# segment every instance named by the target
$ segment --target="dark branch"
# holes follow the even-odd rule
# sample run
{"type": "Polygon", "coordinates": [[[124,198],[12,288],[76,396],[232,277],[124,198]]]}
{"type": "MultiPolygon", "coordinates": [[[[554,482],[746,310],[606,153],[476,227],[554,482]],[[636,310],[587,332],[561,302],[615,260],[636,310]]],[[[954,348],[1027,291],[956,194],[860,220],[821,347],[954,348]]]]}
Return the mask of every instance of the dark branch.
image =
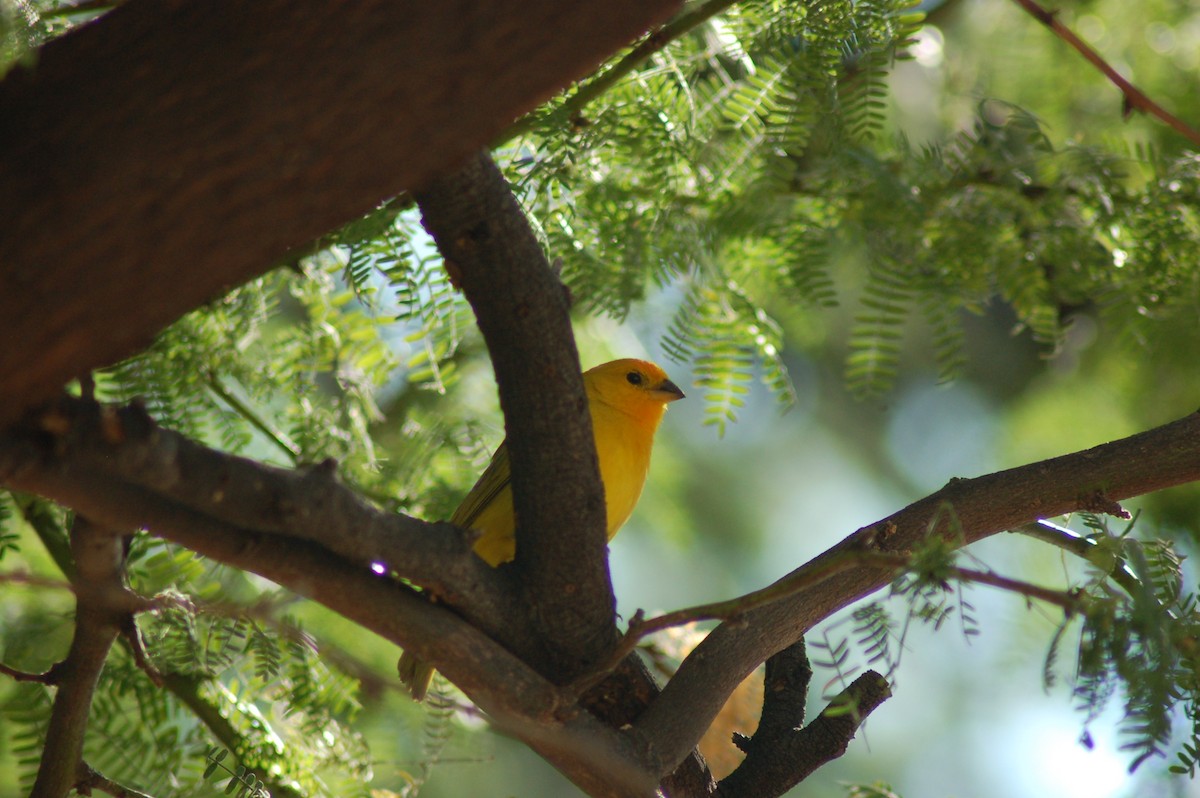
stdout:
{"type": "MultiPolygon", "coordinates": [[[[447,524],[431,524],[402,514],[380,511],[338,481],[332,460],[304,470],[282,469],[213,450],[159,426],[138,406],[101,406],[65,397],[43,412],[35,415],[29,425],[58,440],[59,468],[72,472],[89,471],[147,491],[183,507],[236,527],[308,540],[365,567],[376,563],[426,588],[449,604],[481,607],[483,628],[501,627],[512,607],[505,599],[503,581],[471,552],[465,533],[447,524]]],[[[13,431],[0,453],[0,471],[19,471],[45,442],[27,428],[13,431]]]]}
{"type": "MultiPolygon", "coordinates": [[[[159,674],[163,686],[194,714],[223,746],[230,750],[250,750],[245,737],[210,699],[202,694],[201,680],[195,677],[173,673],[159,674]]],[[[59,569],[67,576],[75,574],[74,563],[70,556],[70,545],[67,535],[52,511],[50,502],[22,495],[18,502],[25,520],[34,529],[59,569]]],[[[295,789],[284,783],[268,780],[267,787],[270,793],[278,798],[302,798],[295,789]]],[[[145,656],[134,649],[134,643],[129,634],[120,637],[135,661],[145,656]]],[[[154,670],[148,663],[143,668],[149,678],[154,670]]],[[[54,668],[47,674],[53,676],[54,668]]]]}
{"type": "Polygon", "coordinates": [[[1014,0],[1018,5],[1079,53],[1121,91],[1124,99],[1124,111],[1126,115],[1135,110],[1157,118],[1196,145],[1200,146],[1200,132],[1166,110],[1126,79],[1100,55],[1059,20],[1057,13],[1049,11],[1033,0],[1014,0]]]}
{"type": "Polygon", "coordinates": [[[486,153],[479,153],[461,170],[436,180],[416,196],[425,224],[474,311],[494,364],[505,419],[516,516],[519,520],[515,567],[542,636],[556,643],[543,672],[564,683],[603,657],[615,642],[615,602],[607,566],[604,500],[565,290],[553,271],[507,182],[486,153]]]}
{"type": "Polygon", "coordinates": [[[81,795],[90,795],[92,790],[99,790],[114,798],[153,798],[150,795],[118,783],[98,772],[84,762],[81,768],[82,774],[75,786],[76,791],[81,795]]]}
{"type": "Polygon", "coordinates": [[[105,659],[122,626],[129,617],[132,596],[123,582],[124,548],[120,534],[76,515],[71,532],[71,545],[77,570],[73,579],[77,597],[75,630],[67,657],[54,668],[57,687],[40,763],[31,798],[62,798],[86,774],[82,756],[84,740],[92,699],[105,659]]]}
{"type": "Polygon", "coordinates": [[[50,430],[17,429],[0,438],[0,483],[45,495],[115,528],[142,528],[219,561],[260,575],[319,602],[355,622],[437,664],[500,727],[527,743],[592,795],[651,795],[658,778],[650,756],[637,742],[582,711],[515,656],[454,613],[433,604],[390,577],[376,575],[360,563],[347,560],[312,541],[235,526],[142,486],[131,485],[100,468],[96,448],[106,443],[97,430],[122,428],[96,413],[50,430]]]}
{"type": "MultiPolygon", "coordinates": [[[[666,774],[687,755],[709,719],[711,697],[733,687],[748,671],[821,617],[887,583],[907,553],[932,531],[958,546],[1039,517],[1105,504],[1200,477],[1200,417],[1193,415],[1167,426],[1084,452],[972,480],[955,480],[941,491],[860,532],[804,568],[817,570],[850,554],[864,562],[749,611],[718,627],[686,662],[658,699],[649,680],[631,670],[636,690],[616,691],[616,676],[588,693],[584,702],[608,722],[632,723],[649,759],[630,748],[631,742],[570,709],[574,701],[536,676],[518,660],[459,617],[420,598],[392,580],[379,577],[310,540],[240,527],[120,478],[121,473],[135,474],[120,447],[138,448],[139,431],[122,416],[82,410],[84,403],[68,401],[35,425],[15,430],[0,438],[0,481],[57,499],[111,528],[146,527],[202,554],[257,573],[306,594],[446,668],[447,674],[486,710],[583,784],[598,776],[589,741],[599,733],[604,754],[666,774]],[[873,544],[876,554],[862,552],[873,544]]],[[[703,782],[703,771],[689,765],[691,775],[703,782]]],[[[229,511],[222,497],[217,514],[229,511]]]]}
{"type": "Polygon", "coordinates": [[[794,644],[780,651],[767,660],[765,669],[763,707],[758,727],[750,743],[742,750],[747,752],[756,747],[761,747],[770,741],[783,738],[804,725],[807,691],[813,672],[806,653],[805,643],[802,639],[794,644]]]}
{"type": "MultiPolygon", "coordinates": [[[[228,711],[208,697],[204,681],[197,676],[166,672],[162,675],[164,687],[202,723],[222,746],[231,751],[250,751],[254,744],[247,733],[239,729],[230,720],[228,711]]],[[[305,798],[305,794],[288,783],[267,777],[263,782],[273,798],[305,798]]]]}
{"type": "MultiPolygon", "coordinates": [[[[565,682],[603,661],[616,639],[613,595],[607,566],[602,493],[564,289],[541,250],[507,183],[486,154],[480,154],[461,170],[438,181],[417,197],[426,226],[437,242],[448,269],[471,303],[492,356],[506,420],[519,527],[515,569],[525,590],[526,605],[536,610],[537,636],[556,643],[542,671],[565,682]]],[[[634,656],[582,698],[584,706],[612,727],[622,728],[640,713],[659,690],[643,664],[634,656]]],[[[711,777],[699,758],[690,754],[664,778],[663,787],[677,795],[699,795],[711,792],[711,777]]],[[[537,665],[533,648],[521,648],[521,655],[537,665]]]]}
{"type": "Polygon", "coordinates": [[[466,158],[517,118],[673,13],[680,0],[616,0],[564,3],[554,0],[364,0],[357,2],[262,0],[223,10],[195,1],[130,0],[101,18],[43,46],[33,69],[15,68],[0,85],[0,247],[6,263],[0,275],[0,340],[23,342],[0,350],[0,427],[54,395],[68,379],[142,349],[161,328],[195,307],[274,266],[291,249],[299,248],[466,158]]]}
{"type": "Polygon", "coordinates": [[[41,673],[33,673],[19,670],[0,663],[0,674],[4,675],[18,682],[35,682],[43,684],[52,685],[56,683],[56,673],[53,668],[41,673]]]}
{"type": "Polygon", "coordinates": [[[721,798],[775,798],[795,786],[822,765],[844,754],[850,741],[866,717],[891,695],[886,679],[874,671],[867,671],[836,697],[814,721],[801,729],[796,712],[803,712],[804,690],[795,688],[805,686],[811,673],[801,647],[798,662],[794,652],[776,666],[776,684],[773,686],[769,660],[764,702],[763,720],[754,736],[745,742],[746,760],[718,785],[717,795],[721,798]]]}

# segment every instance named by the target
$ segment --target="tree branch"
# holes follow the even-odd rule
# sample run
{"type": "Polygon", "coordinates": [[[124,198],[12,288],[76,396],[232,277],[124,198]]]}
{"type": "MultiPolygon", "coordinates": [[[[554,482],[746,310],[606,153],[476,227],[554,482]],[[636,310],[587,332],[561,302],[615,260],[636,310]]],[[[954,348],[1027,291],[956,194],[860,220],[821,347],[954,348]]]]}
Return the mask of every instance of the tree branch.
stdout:
{"type": "MultiPolygon", "coordinates": [[[[603,752],[629,764],[630,787],[645,767],[660,774],[673,770],[672,756],[684,757],[710,719],[708,706],[776,648],[786,647],[815,621],[887,583],[910,552],[929,534],[938,534],[957,547],[1043,515],[1056,515],[1082,508],[1123,513],[1115,500],[1196,479],[1200,474],[1200,416],[1193,415],[1163,427],[1090,450],[971,480],[954,480],[941,491],[857,533],[805,567],[810,573],[857,556],[865,560],[848,569],[832,568],[828,577],[740,614],[717,628],[686,661],[660,697],[653,699],[652,687],[631,704],[605,703],[587,696],[587,705],[605,707],[604,718],[616,717],[624,708],[654,700],[644,715],[625,715],[637,733],[638,745],[570,708],[574,703],[460,618],[311,541],[234,525],[119,476],[157,470],[132,454],[156,450],[145,442],[161,441],[139,412],[85,410],[86,403],[67,399],[32,425],[0,436],[0,480],[57,499],[113,529],[145,526],[202,554],[257,573],[306,594],[438,664],[484,709],[580,782],[603,789],[590,740],[600,739],[603,752]],[[674,723],[662,720],[672,704],[674,723]]],[[[230,512],[226,496],[208,494],[217,515],[230,512]]],[[[306,480],[309,476],[267,470],[255,477],[306,480]]],[[[166,486],[177,484],[177,476],[157,477],[166,486]]],[[[297,517],[320,518],[319,501],[311,514],[297,517]]],[[[200,493],[183,492],[199,504],[200,493]]],[[[202,478],[192,485],[211,486],[202,478]]]]}
{"type": "MultiPolygon", "coordinates": [[[[405,515],[377,510],[339,482],[333,460],[302,470],[282,469],[213,450],[157,425],[139,406],[101,406],[65,397],[38,415],[33,423],[45,433],[62,435],[61,468],[90,471],[148,491],[234,526],[311,541],[363,567],[378,564],[428,589],[447,602],[482,607],[484,628],[502,625],[502,616],[513,608],[505,599],[505,585],[495,572],[471,553],[466,535],[449,524],[425,522],[405,515]],[[496,618],[487,624],[489,604],[496,618]]],[[[38,444],[27,434],[8,437],[9,447],[25,447],[23,455],[15,448],[0,452],[0,469],[7,458],[9,470],[17,470],[38,452],[38,444]]]]}
{"type": "Polygon", "coordinates": [[[564,683],[602,658],[616,641],[614,596],[607,566],[604,499],[579,361],[571,327],[565,290],[553,271],[508,184],[487,153],[478,153],[462,170],[437,180],[416,196],[425,224],[474,311],[494,365],[506,427],[515,513],[518,520],[515,568],[542,639],[554,641],[543,673],[564,683]]]}
{"type": "MultiPolygon", "coordinates": [[[[608,676],[610,672],[634,650],[643,638],[669,628],[707,620],[728,620],[737,618],[756,608],[766,606],[804,591],[811,591],[822,582],[839,573],[858,567],[873,567],[890,571],[893,578],[904,572],[913,570],[914,563],[907,556],[845,547],[835,556],[819,558],[806,564],[765,588],[731,599],[676,610],[645,619],[640,608],[630,620],[626,631],[607,660],[578,678],[568,688],[573,694],[585,693],[608,676]]],[[[942,574],[946,579],[987,585],[1053,604],[1070,613],[1080,610],[1083,599],[1077,592],[1051,589],[994,573],[948,565],[942,574]]]]}
{"type": "MultiPolygon", "coordinates": [[[[201,695],[201,683],[198,678],[175,673],[157,674],[161,679],[161,685],[192,712],[227,749],[234,750],[248,750],[244,735],[237,730],[217,705],[201,695]]],[[[18,502],[27,523],[33,527],[57,566],[65,575],[70,576],[76,572],[69,552],[70,546],[67,536],[48,510],[49,501],[28,499],[18,502]]],[[[302,798],[290,785],[267,779],[268,790],[278,798],[302,798]]],[[[133,650],[134,642],[131,635],[125,634],[122,639],[136,661],[140,655],[133,650]]],[[[53,668],[45,674],[53,684],[54,672],[53,668]]],[[[152,668],[142,667],[151,679],[152,668]]]]}
{"type": "Polygon", "coordinates": [[[1122,92],[1124,100],[1124,112],[1126,116],[1134,110],[1154,116],[1182,135],[1194,144],[1200,146],[1200,132],[1163,108],[1121,75],[1101,56],[1058,19],[1057,12],[1051,12],[1033,0],[1014,0],[1018,5],[1079,53],[1122,92]]]}
{"type": "Polygon", "coordinates": [[[1123,558],[1101,548],[1098,543],[1071,530],[1044,520],[1024,525],[1014,531],[1068,552],[1084,560],[1106,575],[1119,585],[1131,596],[1145,594],[1146,587],[1128,565],[1123,558]]]}
{"type": "Polygon", "coordinates": [[[0,663],[0,673],[19,682],[35,682],[43,684],[51,685],[56,683],[57,676],[55,670],[52,668],[42,673],[33,673],[19,670],[0,663]]]}
{"type": "Polygon", "coordinates": [[[82,774],[76,785],[76,790],[82,795],[90,795],[92,790],[100,790],[115,798],[153,798],[147,794],[120,784],[98,772],[85,763],[81,766],[82,774]]]}
{"type": "MultiPolygon", "coordinates": [[[[1149,431],[1084,451],[972,479],[955,479],[939,491],[855,533],[802,568],[811,569],[841,559],[847,550],[861,550],[866,543],[885,553],[907,554],[933,533],[957,547],[1036,520],[1082,510],[1120,511],[1116,501],[1200,479],[1200,413],[1192,415],[1149,431]]],[[[653,746],[667,769],[690,751],[732,690],[758,664],[795,641],[820,620],[891,582],[892,570],[864,564],[841,572],[808,588],[722,623],[691,653],[651,707],[633,725],[653,746]]]]}
{"type": "MultiPolygon", "coordinates": [[[[202,693],[203,681],[195,676],[176,673],[166,673],[162,675],[164,687],[200,721],[220,744],[230,751],[249,751],[252,746],[246,735],[237,729],[227,716],[227,711],[202,693]]],[[[305,795],[289,784],[267,777],[263,782],[273,798],[305,798],[305,795]]]]}
{"type": "Polygon", "coordinates": [[[160,329],[185,312],[272,267],[291,248],[303,246],[406,189],[413,189],[488,143],[503,127],[675,12],[680,0],[618,0],[563,3],[553,0],[441,0],[364,0],[357,2],[265,0],[220,10],[196,0],[133,0],[40,48],[35,69],[14,68],[0,84],[0,246],[6,264],[0,275],[0,340],[24,342],[0,351],[0,427],[15,421],[21,411],[51,398],[68,379],[142,349],[160,329]]]}
{"type": "MultiPolygon", "coordinates": [[[[566,292],[542,252],[507,183],[486,154],[480,154],[460,171],[437,181],[417,197],[425,224],[445,258],[447,270],[471,303],[492,357],[506,421],[518,528],[516,561],[511,568],[524,592],[524,604],[535,612],[536,638],[555,642],[551,649],[517,648],[523,658],[564,683],[602,661],[616,639],[615,610],[604,536],[604,504],[578,359],[568,316],[566,292]]],[[[659,690],[643,663],[633,657],[582,697],[584,706],[614,728],[625,727],[659,690]]],[[[709,794],[712,779],[702,761],[692,754],[668,772],[662,784],[675,795],[709,794]]],[[[510,623],[514,628],[524,615],[513,614],[510,623]]]]}
{"type": "Polygon", "coordinates": [[[861,675],[836,697],[814,721],[801,729],[805,687],[811,674],[802,646],[799,653],[802,663],[787,648],[768,661],[767,683],[764,692],[763,721],[752,738],[744,742],[747,757],[736,770],[720,782],[716,795],[720,798],[775,798],[802,781],[822,765],[844,754],[850,741],[867,716],[891,696],[888,682],[874,670],[861,675]],[[802,685],[798,692],[793,683],[802,685]],[[784,661],[779,661],[780,654],[785,654],[784,661]]]}
{"type": "Polygon", "coordinates": [[[76,566],[74,584],[77,597],[75,630],[67,657],[54,668],[57,688],[37,776],[30,798],[61,798],[87,775],[82,758],[84,739],[94,691],[110,648],[130,612],[133,594],[125,588],[123,580],[124,549],[120,534],[76,515],[71,534],[71,544],[76,566]]]}
{"type": "Polygon", "coordinates": [[[433,662],[501,728],[524,741],[593,796],[652,795],[659,777],[648,753],[636,740],[608,726],[567,700],[560,691],[457,614],[432,604],[392,578],[376,575],[361,563],[351,561],[310,540],[235,526],[142,486],[130,484],[100,468],[99,440],[114,448],[108,460],[120,461],[119,437],[110,434],[123,427],[99,413],[62,415],[60,411],[83,403],[67,400],[49,418],[72,423],[13,430],[0,438],[0,482],[48,496],[114,528],[143,528],[213,559],[262,576],[321,603],[357,623],[433,662]]]}

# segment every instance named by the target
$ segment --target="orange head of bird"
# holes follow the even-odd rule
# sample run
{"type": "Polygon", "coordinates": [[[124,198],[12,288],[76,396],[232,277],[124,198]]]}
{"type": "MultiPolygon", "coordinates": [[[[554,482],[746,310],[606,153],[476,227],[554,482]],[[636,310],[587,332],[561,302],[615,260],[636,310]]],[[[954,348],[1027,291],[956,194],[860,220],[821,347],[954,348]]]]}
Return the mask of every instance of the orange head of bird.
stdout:
{"type": "Polygon", "coordinates": [[[668,403],[684,398],[684,392],[667,377],[666,373],[656,364],[644,360],[628,358],[611,361],[597,366],[584,373],[584,381],[590,398],[596,399],[638,417],[650,417],[658,419],[668,403]]]}

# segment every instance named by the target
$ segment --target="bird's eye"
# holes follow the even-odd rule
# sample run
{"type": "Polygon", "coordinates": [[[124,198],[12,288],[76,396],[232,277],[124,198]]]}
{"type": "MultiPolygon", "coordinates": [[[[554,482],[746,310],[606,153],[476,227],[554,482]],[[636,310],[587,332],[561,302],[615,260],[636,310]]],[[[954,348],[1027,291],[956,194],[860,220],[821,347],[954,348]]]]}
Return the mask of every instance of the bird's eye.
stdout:
{"type": "Polygon", "coordinates": [[[643,376],[638,372],[634,371],[629,371],[626,376],[628,382],[633,385],[637,386],[642,384],[643,380],[643,376]]]}

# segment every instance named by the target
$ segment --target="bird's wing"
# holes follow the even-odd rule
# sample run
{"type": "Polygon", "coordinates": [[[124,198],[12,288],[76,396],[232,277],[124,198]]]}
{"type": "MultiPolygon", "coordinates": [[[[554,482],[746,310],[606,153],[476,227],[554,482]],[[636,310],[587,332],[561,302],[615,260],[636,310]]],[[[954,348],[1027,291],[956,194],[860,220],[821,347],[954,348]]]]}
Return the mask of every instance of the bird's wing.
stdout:
{"type": "Polygon", "coordinates": [[[461,527],[470,528],[480,514],[510,483],[510,464],[506,445],[503,441],[493,455],[491,462],[453,514],[451,522],[461,527]]]}

